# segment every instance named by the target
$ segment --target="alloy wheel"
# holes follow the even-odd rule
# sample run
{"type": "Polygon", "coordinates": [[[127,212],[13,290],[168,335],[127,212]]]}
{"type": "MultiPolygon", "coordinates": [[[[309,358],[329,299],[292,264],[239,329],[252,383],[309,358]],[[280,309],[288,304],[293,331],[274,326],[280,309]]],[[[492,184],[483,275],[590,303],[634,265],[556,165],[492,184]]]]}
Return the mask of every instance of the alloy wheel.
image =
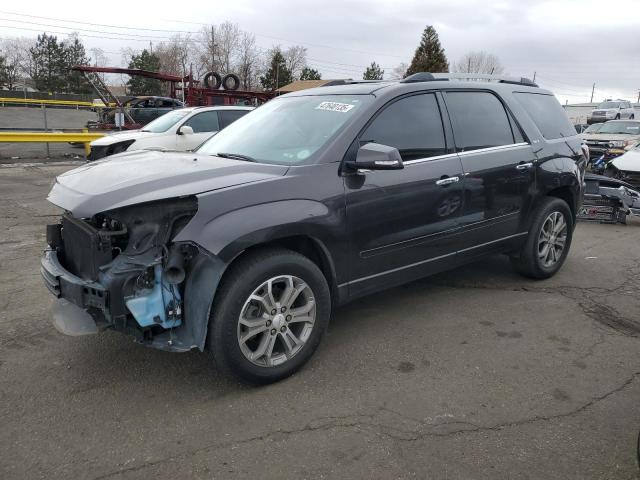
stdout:
{"type": "Polygon", "coordinates": [[[244,356],[253,364],[264,367],[271,367],[279,365],[291,359],[304,347],[310,336],[314,327],[316,316],[316,306],[313,292],[308,284],[298,277],[289,275],[281,275],[267,280],[257,287],[245,301],[238,319],[237,336],[240,348],[244,356]]]}
{"type": "Polygon", "coordinates": [[[555,211],[548,216],[543,223],[538,240],[538,256],[541,262],[544,267],[551,267],[558,262],[561,258],[566,244],[568,229],[567,223],[562,212],[555,211]]]}

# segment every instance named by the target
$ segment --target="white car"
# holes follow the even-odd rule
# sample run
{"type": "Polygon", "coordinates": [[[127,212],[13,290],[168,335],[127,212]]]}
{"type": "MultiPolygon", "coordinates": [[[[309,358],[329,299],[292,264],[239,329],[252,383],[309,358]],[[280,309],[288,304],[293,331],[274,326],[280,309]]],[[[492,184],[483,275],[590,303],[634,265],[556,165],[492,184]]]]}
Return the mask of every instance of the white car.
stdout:
{"type": "Polygon", "coordinates": [[[249,112],[254,107],[238,106],[214,106],[210,107],[190,107],[171,111],[159,117],[138,130],[115,132],[91,142],[91,152],[88,160],[95,160],[126,151],[145,149],[168,151],[187,151],[195,148],[213,135],[249,112]]]}
{"type": "Polygon", "coordinates": [[[624,154],[612,160],[608,166],[605,174],[626,182],[632,185],[635,189],[640,190],[640,144],[629,150],[624,154]]]}
{"type": "Polygon", "coordinates": [[[603,122],[610,120],[627,119],[635,119],[635,111],[631,103],[625,100],[608,100],[600,104],[588,116],[587,119],[588,124],[603,122]]]}

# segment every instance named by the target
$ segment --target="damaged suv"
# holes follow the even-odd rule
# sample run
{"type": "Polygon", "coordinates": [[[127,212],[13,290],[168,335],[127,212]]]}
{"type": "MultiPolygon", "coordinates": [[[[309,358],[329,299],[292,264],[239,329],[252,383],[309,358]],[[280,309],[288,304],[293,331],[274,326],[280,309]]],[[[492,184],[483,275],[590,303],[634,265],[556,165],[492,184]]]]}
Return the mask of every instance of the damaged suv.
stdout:
{"type": "Polygon", "coordinates": [[[497,253],[507,253],[518,272],[533,278],[548,278],[557,272],[567,257],[582,195],[586,157],[576,133],[555,97],[528,80],[474,75],[463,82],[452,75],[420,73],[399,82],[369,82],[317,88],[278,97],[235,122],[192,153],[146,151],[128,152],[59,175],[47,199],[65,210],[60,222],[47,227],[48,246],[41,259],[41,271],[48,289],[58,298],[53,309],[54,324],[65,333],[78,334],[110,329],[130,334],[140,343],[169,351],[211,350],[219,368],[251,383],[268,383],[284,378],[299,369],[317,349],[333,308],[353,299],[497,253]]]}

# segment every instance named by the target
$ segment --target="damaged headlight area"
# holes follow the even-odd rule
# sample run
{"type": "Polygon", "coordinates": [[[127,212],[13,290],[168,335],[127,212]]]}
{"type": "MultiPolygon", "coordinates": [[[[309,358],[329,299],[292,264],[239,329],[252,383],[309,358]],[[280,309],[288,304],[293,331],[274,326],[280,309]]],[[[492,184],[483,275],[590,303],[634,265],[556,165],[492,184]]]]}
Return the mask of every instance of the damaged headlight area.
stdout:
{"type": "Polygon", "coordinates": [[[173,243],[172,240],[197,212],[197,198],[189,197],[141,204],[107,211],[88,219],[78,219],[66,213],[58,224],[47,226],[48,250],[43,258],[42,271],[45,282],[53,293],[87,311],[100,329],[110,328],[128,333],[142,343],[155,343],[157,347],[176,350],[189,349],[193,345],[174,345],[173,332],[183,324],[185,288],[188,271],[194,266],[200,253],[199,248],[191,243],[173,243]]]}

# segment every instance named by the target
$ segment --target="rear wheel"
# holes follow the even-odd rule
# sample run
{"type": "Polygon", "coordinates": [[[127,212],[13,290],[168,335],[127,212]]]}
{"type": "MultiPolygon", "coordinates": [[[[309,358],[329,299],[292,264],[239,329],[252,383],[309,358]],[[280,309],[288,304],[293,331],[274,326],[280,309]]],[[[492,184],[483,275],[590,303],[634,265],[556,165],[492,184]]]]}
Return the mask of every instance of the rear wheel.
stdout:
{"type": "Polygon", "coordinates": [[[238,260],[225,277],[216,298],[210,321],[209,332],[209,344],[219,369],[249,383],[264,384],[280,380],[294,373],[307,362],[318,346],[329,321],[331,305],[330,294],[326,279],[318,267],[306,257],[295,252],[282,249],[269,249],[251,254],[238,260]]]}
{"type": "Polygon", "coordinates": [[[525,276],[536,279],[542,279],[551,277],[561,268],[567,256],[571,244],[573,229],[573,218],[570,208],[564,200],[553,197],[548,197],[543,200],[534,213],[526,241],[518,256],[511,257],[512,264],[519,273],[525,276]]]}

